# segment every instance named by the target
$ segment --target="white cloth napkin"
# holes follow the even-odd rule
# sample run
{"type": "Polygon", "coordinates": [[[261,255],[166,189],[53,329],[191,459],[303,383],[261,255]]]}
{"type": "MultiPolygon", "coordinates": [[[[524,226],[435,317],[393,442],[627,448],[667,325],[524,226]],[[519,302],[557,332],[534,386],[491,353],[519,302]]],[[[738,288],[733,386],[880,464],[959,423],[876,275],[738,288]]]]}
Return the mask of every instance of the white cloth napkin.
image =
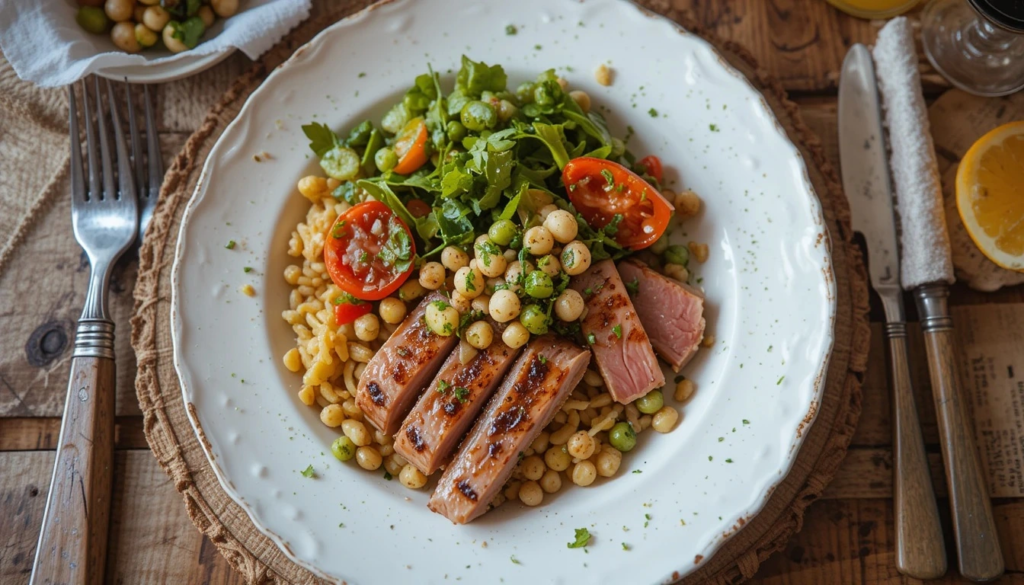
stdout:
{"type": "Polygon", "coordinates": [[[136,54],[127,54],[116,49],[108,35],[96,35],[85,32],[75,21],[77,3],[69,1],[39,0],[25,1],[5,0],[0,3],[0,48],[20,78],[48,88],[67,85],[93,72],[110,67],[181,61],[193,56],[216,53],[231,47],[239,49],[252,59],[257,58],[309,15],[312,0],[241,0],[238,14],[226,19],[218,19],[205,34],[196,48],[179,54],[149,50],[136,54]]]}
{"type": "Polygon", "coordinates": [[[937,282],[953,283],[954,279],[949,235],[947,231],[940,177],[917,65],[918,61],[910,22],[904,17],[896,17],[880,30],[873,52],[878,83],[885,112],[885,123],[888,129],[891,154],[890,163],[901,229],[901,281],[904,288],[909,290],[926,283],[937,282]]]}

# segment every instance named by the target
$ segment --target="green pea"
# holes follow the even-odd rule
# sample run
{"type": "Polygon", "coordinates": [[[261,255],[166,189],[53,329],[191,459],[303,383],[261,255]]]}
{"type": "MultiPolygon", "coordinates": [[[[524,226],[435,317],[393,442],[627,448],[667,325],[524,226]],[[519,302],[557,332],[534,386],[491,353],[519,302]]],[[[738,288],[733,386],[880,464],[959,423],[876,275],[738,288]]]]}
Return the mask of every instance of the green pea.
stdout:
{"type": "Polygon", "coordinates": [[[374,158],[374,162],[377,168],[382,172],[387,172],[394,168],[398,162],[398,158],[394,150],[388,147],[382,147],[376,151],[374,158]]]}
{"type": "Polygon", "coordinates": [[[551,90],[550,84],[538,84],[535,88],[533,94],[534,101],[538,106],[543,107],[553,106],[557,101],[556,97],[551,90]]]}
{"type": "Polygon", "coordinates": [[[668,232],[666,232],[657,240],[650,246],[649,250],[655,254],[662,255],[667,249],[669,245],[669,241],[668,232]]]}
{"type": "Polygon", "coordinates": [[[461,122],[452,120],[448,123],[447,134],[448,138],[455,143],[462,140],[466,137],[467,129],[461,122]]]}
{"type": "Polygon", "coordinates": [[[622,452],[627,452],[633,449],[636,444],[636,434],[631,425],[627,422],[619,422],[614,425],[609,433],[609,443],[616,449],[622,452]]]}
{"type": "Polygon", "coordinates": [[[551,277],[546,273],[541,270],[535,270],[526,276],[524,287],[528,295],[534,298],[541,299],[549,298],[553,293],[553,285],[551,277]]]}
{"type": "Polygon", "coordinates": [[[86,31],[93,34],[102,34],[109,28],[110,22],[106,14],[102,8],[88,6],[84,6],[78,9],[76,16],[76,22],[86,31]]]}
{"type": "Polygon", "coordinates": [[[470,101],[462,109],[460,113],[460,118],[463,125],[467,128],[472,131],[478,132],[495,126],[498,120],[497,112],[491,104],[480,101],[470,101]]]}
{"type": "Polygon", "coordinates": [[[515,225],[511,220],[501,219],[491,225],[488,231],[488,236],[491,241],[502,246],[508,246],[517,234],[517,230],[515,225]]]}
{"type": "Polygon", "coordinates": [[[531,334],[538,335],[545,335],[548,331],[548,323],[549,319],[542,308],[538,305],[529,305],[520,313],[520,322],[531,334]]]}
{"type": "Polygon", "coordinates": [[[689,251],[685,246],[679,245],[671,245],[665,250],[664,255],[665,262],[679,264],[685,266],[688,264],[689,256],[689,251]]]}
{"type": "Polygon", "coordinates": [[[532,103],[535,84],[530,82],[526,82],[517,87],[515,94],[520,103],[526,105],[524,104],[532,103]]]}
{"type": "Polygon", "coordinates": [[[645,414],[653,414],[660,410],[664,404],[664,400],[661,391],[657,390],[653,390],[646,395],[640,398],[636,401],[636,405],[639,411],[645,414]]]}
{"type": "Polygon", "coordinates": [[[339,461],[350,461],[355,455],[357,448],[353,441],[346,436],[341,436],[334,440],[331,446],[332,453],[339,461]]]}

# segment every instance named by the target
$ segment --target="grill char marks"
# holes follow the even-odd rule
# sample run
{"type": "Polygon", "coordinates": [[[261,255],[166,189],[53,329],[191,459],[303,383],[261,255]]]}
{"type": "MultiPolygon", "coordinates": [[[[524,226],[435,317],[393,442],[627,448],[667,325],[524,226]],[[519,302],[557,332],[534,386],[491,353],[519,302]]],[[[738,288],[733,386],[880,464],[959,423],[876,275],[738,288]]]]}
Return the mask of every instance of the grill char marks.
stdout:
{"type": "Polygon", "coordinates": [[[436,292],[423,299],[369,362],[360,380],[356,396],[357,403],[367,420],[377,428],[388,434],[394,434],[426,384],[433,376],[458,341],[455,336],[444,337],[436,335],[427,328],[423,319],[427,305],[435,301],[446,301],[446,296],[436,292]]]}
{"type": "MultiPolygon", "coordinates": [[[[500,335],[496,334],[491,345],[464,364],[460,360],[459,351],[452,352],[402,424],[395,442],[395,450],[412,464],[426,474],[431,474],[447,462],[483,406],[491,396],[519,352],[510,348],[501,341],[500,335]]],[[[491,320],[492,327],[498,332],[498,325],[491,320]]]]}
{"type": "Polygon", "coordinates": [[[442,476],[428,504],[430,509],[445,516],[455,523],[464,524],[486,512],[489,503],[508,479],[518,461],[518,454],[530,444],[549,422],[571,391],[582,379],[591,354],[567,340],[547,335],[533,339],[515,363],[464,441],[455,457],[442,476]]]}
{"type": "Polygon", "coordinates": [[[647,334],[642,325],[624,284],[611,260],[604,260],[593,265],[584,273],[573,278],[570,286],[584,297],[588,313],[581,323],[581,329],[585,337],[593,340],[592,350],[599,370],[612,397],[618,402],[626,404],[665,384],[665,379],[647,334]]]}

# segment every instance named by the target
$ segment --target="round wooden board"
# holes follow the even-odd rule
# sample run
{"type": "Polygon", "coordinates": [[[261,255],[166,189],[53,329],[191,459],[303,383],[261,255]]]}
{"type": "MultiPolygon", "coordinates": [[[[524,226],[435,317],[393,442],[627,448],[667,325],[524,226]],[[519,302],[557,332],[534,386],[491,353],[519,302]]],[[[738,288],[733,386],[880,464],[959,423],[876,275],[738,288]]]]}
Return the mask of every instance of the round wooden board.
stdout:
{"type": "MultiPolygon", "coordinates": [[[[170,329],[170,273],[182,214],[195,188],[204,162],[217,139],[269,72],[331,23],[366,6],[367,1],[336,1],[331,13],[302,24],[252,66],[209,111],[202,125],[189,139],[168,170],[155,214],[141,250],[131,339],[138,361],[136,388],[144,419],[144,430],[153,452],[183,497],[190,518],[249,583],[313,583],[317,578],[291,561],[255,527],[244,511],[230,499],[221,487],[190,424],[173,361],[170,329]]],[[[740,46],[715,38],[670,8],[666,0],[641,0],[640,4],[675,21],[712,42],[731,65],[745,74],[760,91],[807,162],[809,176],[821,201],[829,233],[837,294],[835,341],[816,422],[812,425],[789,475],[775,487],[762,513],[722,535],[726,543],[683,583],[736,583],[753,576],[761,562],[780,548],[801,528],[805,508],[819,497],[841,464],[860,415],[861,387],[869,345],[867,279],[860,253],[853,245],[848,206],[835,171],[826,160],[820,142],[801,121],[796,105],[789,101],[778,82],[759,69],[754,59],[740,46]]]]}

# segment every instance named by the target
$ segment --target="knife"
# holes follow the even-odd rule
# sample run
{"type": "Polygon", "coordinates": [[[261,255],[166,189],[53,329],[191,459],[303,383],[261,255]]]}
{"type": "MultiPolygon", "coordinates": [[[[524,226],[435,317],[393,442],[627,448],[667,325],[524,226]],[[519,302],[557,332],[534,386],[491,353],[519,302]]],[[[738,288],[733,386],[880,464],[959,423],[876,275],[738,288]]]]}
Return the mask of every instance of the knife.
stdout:
{"type": "Polygon", "coordinates": [[[888,339],[892,396],[896,549],[896,565],[901,573],[919,579],[932,579],[945,575],[947,563],[942,532],[909,372],[906,327],[900,278],[896,222],[876,80],[870,53],[864,45],[854,44],[846,56],[840,77],[838,111],[839,146],[843,186],[850,203],[853,228],[864,236],[868,253],[868,269],[872,286],[881,298],[886,318],[885,334],[888,339]]]}

